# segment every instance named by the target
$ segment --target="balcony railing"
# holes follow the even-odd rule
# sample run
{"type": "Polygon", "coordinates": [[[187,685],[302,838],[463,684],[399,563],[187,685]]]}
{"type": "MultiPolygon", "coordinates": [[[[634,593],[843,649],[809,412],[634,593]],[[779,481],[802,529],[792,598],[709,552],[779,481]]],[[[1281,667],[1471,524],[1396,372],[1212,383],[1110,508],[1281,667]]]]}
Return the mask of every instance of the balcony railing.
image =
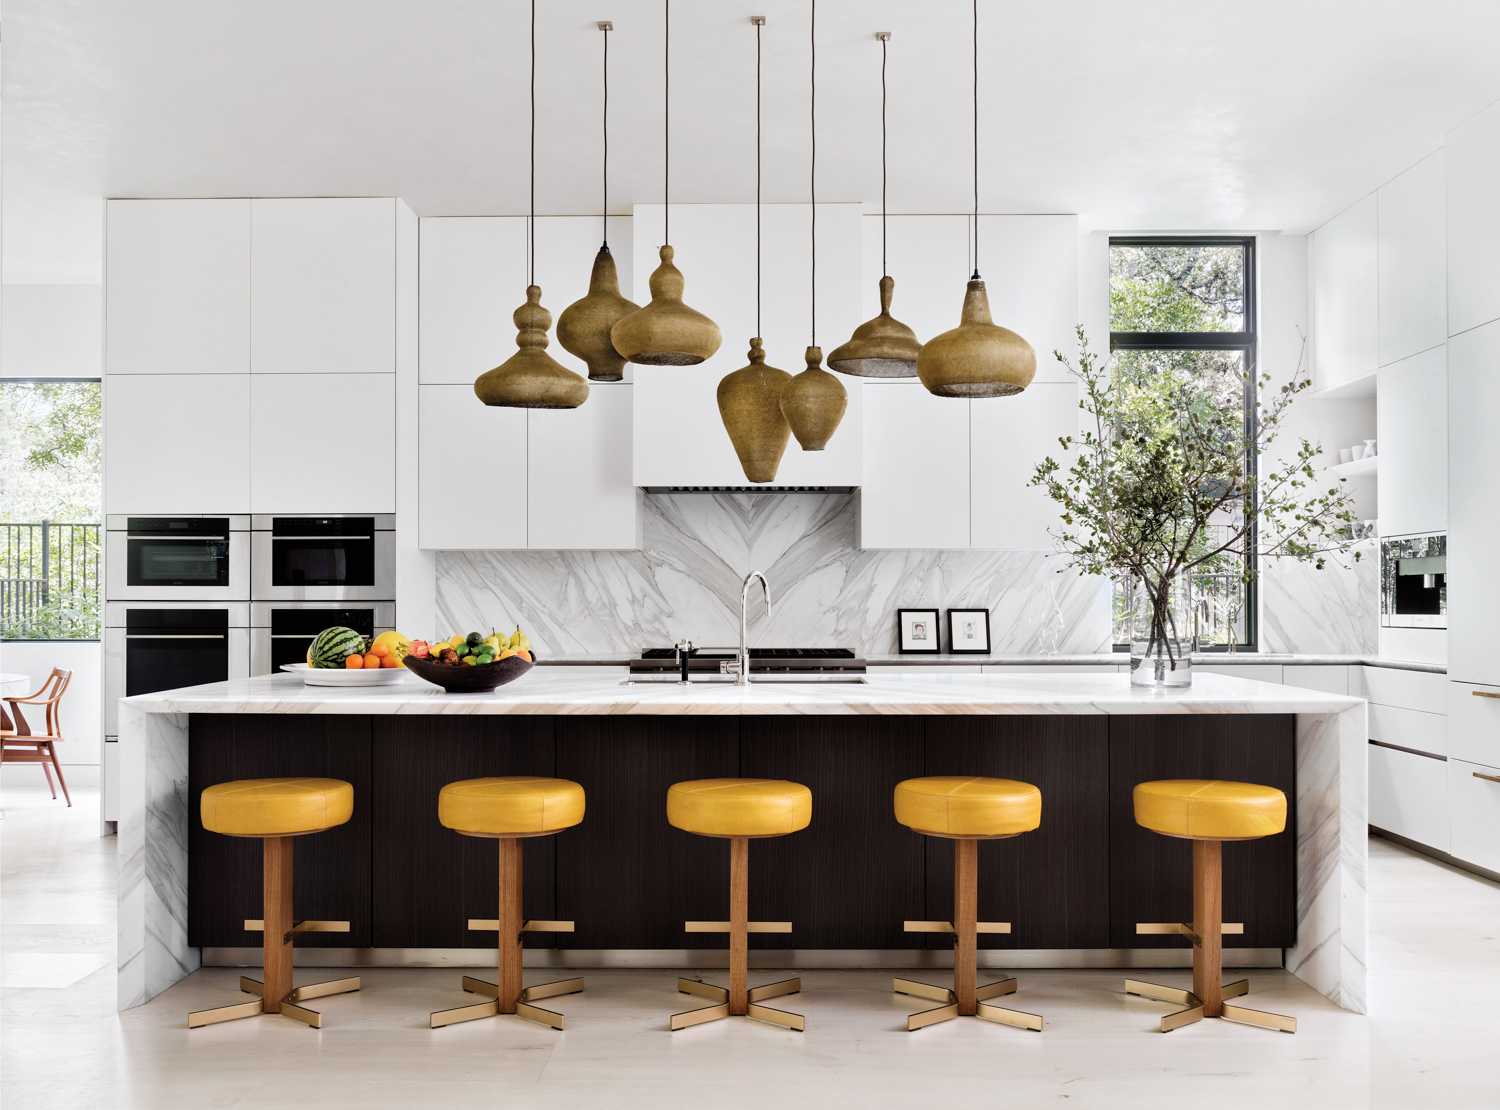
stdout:
{"type": "Polygon", "coordinates": [[[83,640],[99,638],[101,619],[101,524],[60,524],[45,520],[38,523],[0,523],[0,640],[83,640]]]}

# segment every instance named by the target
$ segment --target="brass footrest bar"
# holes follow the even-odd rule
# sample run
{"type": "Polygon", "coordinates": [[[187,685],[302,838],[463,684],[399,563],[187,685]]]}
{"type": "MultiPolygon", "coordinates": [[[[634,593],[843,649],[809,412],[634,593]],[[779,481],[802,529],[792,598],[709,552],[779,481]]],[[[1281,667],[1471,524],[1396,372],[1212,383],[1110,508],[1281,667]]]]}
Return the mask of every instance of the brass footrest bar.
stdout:
{"type": "MultiPolygon", "coordinates": [[[[731,928],[731,923],[727,921],[686,921],[685,932],[708,933],[728,933],[731,928]]],[[[748,922],[746,927],[748,933],[791,933],[793,929],[793,922],[748,922]]]]}
{"type": "MultiPolygon", "coordinates": [[[[294,935],[306,932],[336,932],[345,933],[350,932],[350,923],[346,921],[295,921],[292,927],[283,937],[283,943],[289,943],[294,935]]],[[[247,931],[264,931],[263,919],[245,919],[243,928],[247,931]]]]}
{"type": "MultiPolygon", "coordinates": [[[[286,995],[280,1003],[280,1013],[314,1028],[321,1028],[321,1018],[319,1013],[294,1004],[301,1001],[361,990],[361,977],[355,976],[296,988],[286,995]]],[[[260,981],[241,976],[239,980],[240,991],[258,996],[255,1001],[189,1013],[188,1027],[192,1028],[264,1014],[264,984],[260,981]]]]}
{"type": "MultiPolygon", "coordinates": [[[[897,977],[893,979],[893,992],[945,1003],[938,1007],[908,1015],[908,1030],[913,1031],[946,1021],[960,1016],[957,996],[952,989],[897,977]]],[[[978,1004],[974,1016],[1001,1023],[1040,1032],[1044,1023],[1041,1016],[1005,1008],[985,1005],[984,1000],[1014,993],[1017,989],[1017,980],[1013,977],[976,987],[975,996],[978,1004]]]]}
{"type": "MultiPolygon", "coordinates": [[[[521,932],[575,932],[575,923],[571,921],[529,920],[524,923],[521,932]]],[[[497,919],[469,919],[467,927],[472,931],[499,931],[499,923],[497,919]]]]}
{"type": "MultiPolygon", "coordinates": [[[[561,1030],[565,1027],[565,1015],[529,1004],[535,1000],[582,992],[584,988],[584,977],[525,987],[517,997],[515,1015],[561,1030]]],[[[430,1016],[430,1027],[435,1028],[493,1016],[499,1016],[498,985],[468,976],[461,976],[461,985],[465,991],[489,996],[493,1001],[433,1012],[430,1016]]]]}
{"type": "MultiPolygon", "coordinates": [[[[950,921],[912,921],[904,921],[904,932],[955,933],[954,927],[950,921]]],[[[1012,925],[1008,922],[976,922],[976,934],[1010,934],[1012,925]]]]}
{"type": "MultiPolygon", "coordinates": [[[[1180,1005],[1186,1008],[1160,1018],[1161,1031],[1165,1033],[1203,1019],[1205,1015],[1203,1002],[1191,991],[1127,979],[1125,993],[1180,1005]]],[[[1226,1019],[1291,1033],[1296,1033],[1296,1019],[1238,1006],[1223,1004],[1221,1016],[1226,1019]]],[[[1241,996],[1249,992],[1248,978],[1222,986],[1222,998],[1227,999],[1241,996]]]]}
{"type": "MultiPolygon", "coordinates": [[[[674,1031],[732,1016],[730,1015],[729,989],[691,979],[677,978],[677,988],[679,992],[711,999],[717,1004],[672,1015],[669,1021],[669,1028],[674,1031]]],[[[805,1030],[805,1017],[758,1004],[762,1000],[801,992],[801,977],[748,988],[746,1016],[801,1032],[805,1030]]]]}
{"type": "MultiPolygon", "coordinates": [[[[1136,923],[1136,935],[1182,935],[1197,944],[1198,937],[1191,925],[1175,923],[1136,923]]],[[[1221,935],[1242,935],[1244,931],[1244,923],[1221,923],[1221,935]]]]}

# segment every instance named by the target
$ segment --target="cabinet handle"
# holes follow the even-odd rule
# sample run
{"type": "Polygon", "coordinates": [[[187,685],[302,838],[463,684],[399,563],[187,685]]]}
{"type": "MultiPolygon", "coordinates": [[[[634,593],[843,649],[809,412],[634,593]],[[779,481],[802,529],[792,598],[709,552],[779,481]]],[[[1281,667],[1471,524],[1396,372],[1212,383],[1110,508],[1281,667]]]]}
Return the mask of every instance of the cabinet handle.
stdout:
{"type": "Polygon", "coordinates": [[[1473,777],[1493,782],[1500,783],[1500,776],[1495,776],[1483,774],[1474,771],[1473,777]]]}
{"type": "Polygon", "coordinates": [[[1471,695],[1476,696],[1490,698],[1500,698],[1500,693],[1486,691],[1472,690],[1471,695]]]}

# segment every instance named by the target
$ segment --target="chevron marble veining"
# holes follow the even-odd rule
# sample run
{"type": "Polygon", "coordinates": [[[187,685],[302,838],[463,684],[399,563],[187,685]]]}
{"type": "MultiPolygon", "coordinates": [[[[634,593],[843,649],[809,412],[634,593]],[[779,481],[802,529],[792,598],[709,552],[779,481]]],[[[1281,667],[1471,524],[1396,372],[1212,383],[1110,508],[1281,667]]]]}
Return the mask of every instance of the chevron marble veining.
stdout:
{"type": "Polygon", "coordinates": [[[645,496],[642,551],[458,551],[437,553],[437,605],[440,630],[523,626],[540,651],[548,653],[628,653],[688,638],[702,646],[737,644],[741,582],[752,569],[766,572],[774,603],[770,619],[757,598],[751,603],[750,634],[755,646],[848,647],[867,655],[895,653],[897,608],[990,608],[992,651],[997,654],[1085,654],[1109,649],[1108,588],[1106,581],[1064,569],[1060,557],[1037,551],[920,550],[860,550],[857,543],[857,505],[855,495],[675,494],[645,496]]]}

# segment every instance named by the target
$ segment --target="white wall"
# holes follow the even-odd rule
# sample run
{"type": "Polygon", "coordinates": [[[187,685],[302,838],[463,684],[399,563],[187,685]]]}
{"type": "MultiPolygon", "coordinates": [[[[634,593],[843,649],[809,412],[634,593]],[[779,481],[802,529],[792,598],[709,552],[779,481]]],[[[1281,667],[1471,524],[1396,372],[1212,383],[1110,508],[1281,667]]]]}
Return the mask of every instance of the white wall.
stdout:
{"type": "Polygon", "coordinates": [[[0,351],[0,372],[12,377],[97,377],[101,374],[103,310],[101,284],[6,284],[3,293],[3,347],[0,351]]]}
{"type": "MultiPolygon", "coordinates": [[[[60,721],[65,741],[57,746],[60,760],[65,767],[97,767],[100,762],[101,680],[101,644],[97,641],[59,642],[0,642],[0,672],[26,674],[30,679],[28,694],[35,692],[55,667],[73,670],[73,677],[60,705],[60,721]]],[[[7,766],[6,776],[34,776],[41,782],[43,773],[37,767],[19,771],[7,766]]],[[[35,732],[44,728],[44,716],[31,710],[26,715],[35,732]]],[[[94,785],[98,780],[85,776],[78,785],[94,785]]]]}

